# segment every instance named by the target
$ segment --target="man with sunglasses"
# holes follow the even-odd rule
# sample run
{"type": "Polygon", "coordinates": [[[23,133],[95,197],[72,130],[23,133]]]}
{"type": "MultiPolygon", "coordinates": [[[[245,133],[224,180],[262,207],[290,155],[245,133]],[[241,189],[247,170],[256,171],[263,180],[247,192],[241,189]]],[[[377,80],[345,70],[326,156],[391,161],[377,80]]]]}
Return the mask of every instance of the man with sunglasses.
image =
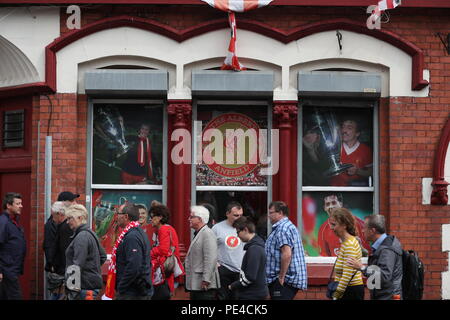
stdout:
{"type": "Polygon", "coordinates": [[[218,296],[219,300],[227,300],[236,298],[228,288],[229,285],[234,282],[239,280],[240,269],[241,267],[244,254],[243,245],[232,224],[243,215],[243,209],[240,203],[232,201],[227,205],[226,216],[226,220],[218,223],[213,226],[212,230],[215,234],[217,239],[218,253],[218,269],[220,277],[221,287],[218,291],[218,296]]]}

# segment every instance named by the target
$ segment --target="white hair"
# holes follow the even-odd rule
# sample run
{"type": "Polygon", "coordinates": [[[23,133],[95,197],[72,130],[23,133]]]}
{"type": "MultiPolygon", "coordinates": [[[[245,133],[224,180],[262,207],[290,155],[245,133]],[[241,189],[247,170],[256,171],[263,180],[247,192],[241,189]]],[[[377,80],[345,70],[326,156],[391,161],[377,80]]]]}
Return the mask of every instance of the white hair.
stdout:
{"type": "Polygon", "coordinates": [[[200,217],[200,218],[203,222],[203,223],[207,224],[209,220],[209,214],[210,216],[208,209],[202,206],[192,206],[191,209],[191,213],[192,211],[195,215],[196,216],[200,217]]]}
{"type": "Polygon", "coordinates": [[[51,210],[52,212],[65,214],[65,205],[63,201],[58,201],[54,202],[51,208],[51,210]]]}
{"type": "Polygon", "coordinates": [[[81,217],[81,222],[82,224],[86,224],[87,222],[88,214],[86,209],[83,205],[79,204],[75,204],[66,209],[66,214],[67,218],[74,218],[81,217]]]}

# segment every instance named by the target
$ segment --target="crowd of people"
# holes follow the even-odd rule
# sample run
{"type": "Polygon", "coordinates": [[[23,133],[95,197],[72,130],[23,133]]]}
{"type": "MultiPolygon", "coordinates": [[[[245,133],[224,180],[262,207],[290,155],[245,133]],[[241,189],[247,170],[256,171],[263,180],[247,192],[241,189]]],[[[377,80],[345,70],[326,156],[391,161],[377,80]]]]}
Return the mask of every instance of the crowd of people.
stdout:
{"type": "MultiPolygon", "coordinates": [[[[192,300],[293,300],[300,290],[307,290],[307,269],[304,249],[298,229],[290,220],[288,207],[283,201],[274,201],[268,205],[268,218],[272,227],[266,241],[257,234],[255,223],[251,218],[243,215],[243,206],[237,202],[230,202],[226,209],[226,219],[209,227],[210,213],[207,207],[201,205],[191,206],[187,221],[194,234],[184,261],[180,257],[179,239],[176,231],[170,224],[170,211],[168,207],[154,200],[147,212],[153,229],[152,240],[142,227],[145,207],[130,203],[120,207],[117,213],[118,224],[122,230],[113,247],[105,284],[102,277],[102,266],[108,258],[97,236],[88,225],[88,211],[76,200],[81,195],[66,191],[59,194],[57,201],[52,206],[52,214],[45,224],[45,239],[43,245],[46,261],[45,269],[47,273],[46,286],[48,293],[47,299],[57,300],[113,299],[118,300],[167,300],[172,298],[178,284],[183,283],[192,300]]],[[[331,296],[335,300],[364,300],[363,277],[369,277],[375,272],[379,272],[381,287],[370,290],[372,299],[391,299],[401,296],[402,262],[402,251],[400,242],[393,235],[387,235],[384,217],[380,215],[371,215],[365,218],[363,232],[364,238],[372,243],[368,264],[378,268],[368,268],[362,262],[362,249],[355,217],[348,209],[338,206],[329,210],[329,226],[341,242],[333,270],[336,287],[331,296]]],[[[6,193],[3,202],[3,211],[0,215],[0,300],[22,299],[19,278],[22,273],[26,251],[26,243],[23,230],[19,223],[22,207],[22,196],[16,193],[6,193]]]]}

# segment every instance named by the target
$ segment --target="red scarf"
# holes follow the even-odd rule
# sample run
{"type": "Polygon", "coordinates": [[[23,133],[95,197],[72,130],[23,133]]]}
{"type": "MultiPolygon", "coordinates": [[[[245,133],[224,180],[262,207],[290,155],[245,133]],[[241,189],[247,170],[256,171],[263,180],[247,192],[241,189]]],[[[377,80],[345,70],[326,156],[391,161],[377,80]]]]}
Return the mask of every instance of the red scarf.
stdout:
{"type": "Polygon", "coordinates": [[[140,166],[143,167],[146,165],[145,160],[145,154],[147,155],[148,163],[148,177],[153,177],[151,161],[151,148],[150,143],[148,137],[139,137],[139,144],[138,148],[137,161],[140,166]],[[146,149],[144,152],[144,140],[146,143],[146,149]]]}
{"type": "Polygon", "coordinates": [[[140,225],[138,221],[133,221],[135,222],[130,222],[122,232],[116,242],[114,246],[112,251],[111,262],[109,266],[105,291],[105,296],[108,298],[113,299],[115,295],[116,272],[116,255],[117,249],[123,240],[126,233],[131,229],[139,226],[140,225]]]}

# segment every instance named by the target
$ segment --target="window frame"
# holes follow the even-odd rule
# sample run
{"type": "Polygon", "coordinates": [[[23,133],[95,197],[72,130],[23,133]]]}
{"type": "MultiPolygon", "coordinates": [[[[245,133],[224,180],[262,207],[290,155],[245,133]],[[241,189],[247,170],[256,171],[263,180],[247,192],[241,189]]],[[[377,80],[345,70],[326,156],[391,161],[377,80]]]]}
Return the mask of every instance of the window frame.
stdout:
{"type": "MultiPolygon", "coordinates": [[[[297,119],[297,128],[298,126],[297,137],[298,144],[297,153],[297,187],[298,193],[297,202],[298,208],[297,213],[298,229],[301,236],[303,233],[303,221],[302,217],[303,213],[302,201],[303,197],[303,192],[327,192],[331,191],[342,192],[372,192],[373,196],[373,214],[379,214],[380,207],[379,203],[380,199],[380,177],[379,173],[380,169],[379,158],[380,160],[379,151],[380,140],[379,129],[379,98],[367,99],[357,99],[344,96],[326,97],[325,98],[317,97],[307,97],[300,100],[298,104],[299,112],[299,116],[297,119]],[[303,186],[303,150],[302,146],[303,130],[304,106],[312,106],[338,108],[372,108],[373,112],[372,120],[373,126],[373,176],[372,187],[346,187],[324,186],[303,186]],[[362,104],[368,104],[371,106],[362,106],[362,104]]],[[[306,256],[306,263],[312,263],[327,264],[335,262],[336,257],[326,257],[318,256],[312,257],[306,256]]],[[[367,258],[363,258],[363,263],[367,263],[367,258]]]]}
{"type": "Polygon", "coordinates": [[[86,205],[89,215],[89,224],[92,228],[93,221],[92,210],[92,200],[93,190],[125,190],[129,191],[133,190],[140,191],[155,191],[160,190],[162,193],[162,202],[167,203],[167,180],[168,164],[167,160],[168,140],[168,126],[167,103],[165,99],[143,99],[135,98],[131,99],[115,98],[108,99],[98,98],[88,98],[87,137],[86,164],[86,205]],[[137,105],[142,104],[157,104],[161,105],[163,110],[163,120],[162,163],[162,185],[136,185],[114,184],[92,184],[93,171],[93,136],[94,132],[93,128],[94,108],[95,104],[105,104],[103,103],[114,104],[133,104],[137,105]]]}
{"type": "MultiPolygon", "coordinates": [[[[222,106],[233,106],[237,105],[246,106],[261,106],[262,109],[266,105],[267,117],[267,127],[269,135],[268,138],[268,151],[272,152],[271,145],[271,130],[273,127],[273,118],[272,114],[273,106],[273,102],[266,99],[244,100],[239,100],[235,99],[231,100],[224,100],[216,99],[212,100],[204,99],[194,99],[192,105],[192,137],[197,131],[197,126],[196,119],[197,121],[198,108],[204,105],[212,105],[216,104],[222,106]]],[[[244,191],[265,192],[267,193],[267,207],[272,200],[272,177],[270,174],[267,179],[267,186],[197,186],[196,177],[196,167],[195,156],[197,153],[197,145],[194,138],[191,142],[192,154],[191,179],[191,203],[196,204],[197,202],[197,191],[233,191],[240,192],[244,191]]],[[[268,219],[268,227],[271,228],[270,223],[268,219]]],[[[270,229],[268,229],[268,234],[270,233],[270,229]]]]}

